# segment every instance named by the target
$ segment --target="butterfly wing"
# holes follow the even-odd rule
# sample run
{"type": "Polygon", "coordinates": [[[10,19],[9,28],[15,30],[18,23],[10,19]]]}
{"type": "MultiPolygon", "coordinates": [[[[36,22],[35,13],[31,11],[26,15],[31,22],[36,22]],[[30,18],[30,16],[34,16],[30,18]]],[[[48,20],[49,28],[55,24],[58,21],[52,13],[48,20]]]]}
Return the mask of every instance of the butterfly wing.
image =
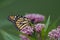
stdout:
{"type": "Polygon", "coordinates": [[[16,21],[16,25],[20,31],[22,29],[26,26],[29,25],[29,20],[26,18],[20,17],[22,18],[20,18],[16,21]]]}
{"type": "Polygon", "coordinates": [[[21,30],[28,25],[29,25],[30,20],[29,19],[25,17],[13,16],[9,16],[9,20],[15,24],[19,31],[20,30],[21,30]]]}

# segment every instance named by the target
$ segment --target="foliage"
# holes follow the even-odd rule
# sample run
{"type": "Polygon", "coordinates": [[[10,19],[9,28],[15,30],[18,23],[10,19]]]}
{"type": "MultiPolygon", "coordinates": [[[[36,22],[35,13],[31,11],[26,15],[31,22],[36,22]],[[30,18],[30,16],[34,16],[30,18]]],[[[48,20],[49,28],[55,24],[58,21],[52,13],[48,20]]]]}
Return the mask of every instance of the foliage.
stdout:
{"type": "MultiPolygon", "coordinates": [[[[0,25],[0,34],[3,39],[1,40],[20,40],[19,36],[20,32],[15,29],[17,28],[14,28],[10,22],[8,22],[4,21],[4,25],[1,27],[0,25]],[[8,24],[10,25],[7,25],[8,24]]],[[[48,32],[51,30],[52,30],[53,27],[57,28],[55,27],[56,25],[57,22],[58,24],[59,19],[55,21],[54,21],[52,25],[48,23],[50,23],[50,16],[49,16],[46,23],[45,29],[42,30],[41,35],[42,40],[48,40],[49,40],[48,36],[48,32]],[[49,26],[50,25],[52,26],[49,26]],[[50,27],[51,27],[51,28],[50,29],[50,27]],[[46,39],[46,38],[47,38],[48,39],[46,39]]],[[[34,32],[32,36],[27,36],[32,40],[37,40],[37,39],[36,35],[37,37],[36,33],[37,35],[36,31],[35,34],[34,32]]]]}

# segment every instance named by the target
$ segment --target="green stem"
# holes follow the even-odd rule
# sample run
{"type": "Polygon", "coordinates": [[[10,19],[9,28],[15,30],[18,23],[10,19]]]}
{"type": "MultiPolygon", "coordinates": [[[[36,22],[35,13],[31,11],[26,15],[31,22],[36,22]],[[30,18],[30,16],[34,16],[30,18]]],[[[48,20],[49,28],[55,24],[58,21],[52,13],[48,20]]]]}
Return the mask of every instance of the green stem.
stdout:
{"type": "Polygon", "coordinates": [[[41,33],[37,33],[37,40],[42,40],[41,37],[41,33]]]}

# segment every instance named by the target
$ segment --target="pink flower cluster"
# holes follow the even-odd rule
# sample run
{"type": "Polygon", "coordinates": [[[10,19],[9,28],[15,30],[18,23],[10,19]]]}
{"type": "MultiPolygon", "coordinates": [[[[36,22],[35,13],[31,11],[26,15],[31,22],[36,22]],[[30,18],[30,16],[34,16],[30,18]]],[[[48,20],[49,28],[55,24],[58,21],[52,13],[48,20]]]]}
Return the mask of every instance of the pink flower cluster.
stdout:
{"type": "Polygon", "coordinates": [[[35,25],[35,30],[38,32],[42,31],[42,30],[45,26],[45,24],[43,24],[39,23],[35,25]]]}
{"type": "Polygon", "coordinates": [[[24,35],[20,35],[21,40],[29,40],[29,38],[28,38],[24,35]]]}
{"type": "MultiPolygon", "coordinates": [[[[31,34],[35,32],[33,31],[37,31],[38,32],[42,31],[42,29],[46,26],[44,25],[45,24],[37,23],[44,20],[44,16],[39,14],[28,14],[24,16],[32,21],[32,19],[35,24],[36,22],[37,24],[36,25],[34,24],[34,26],[33,27],[29,25],[23,28],[20,32],[22,32],[24,34],[29,35],[33,35],[31,34]]],[[[24,40],[29,40],[26,36],[20,35],[21,39],[24,40]]],[[[31,21],[31,23],[32,23],[32,22],[31,21]]]]}
{"type": "Polygon", "coordinates": [[[32,26],[27,26],[23,28],[20,32],[21,32],[28,35],[33,35],[31,34],[35,31],[34,30],[37,32],[43,31],[42,30],[45,26],[45,24],[37,23],[39,24],[34,25],[34,28],[30,27],[32,26]]]}
{"type": "Polygon", "coordinates": [[[43,15],[37,14],[28,14],[26,15],[25,16],[25,17],[30,19],[30,20],[35,22],[36,23],[37,22],[44,21],[44,17],[45,18],[43,15]]]}
{"type": "MultiPolygon", "coordinates": [[[[24,33],[25,34],[31,35],[34,31],[33,31],[35,28],[35,31],[39,32],[46,26],[43,24],[39,23],[33,26],[35,27],[33,29],[31,26],[27,26],[23,28],[20,32],[24,33]]],[[[42,20],[44,20],[44,16],[39,14],[29,14],[25,15],[25,17],[31,19],[29,20],[34,20],[34,22],[44,21],[42,20]]]]}
{"type": "Polygon", "coordinates": [[[23,28],[20,32],[22,32],[22,33],[30,35],[34,32],[32,27],[31,26],[27,26],[23,28]]]}
{"type": "Polygon", "coordinates": [[[49,32],[48,36],[53,39],[57,39],[60,38],[60,27],[59,25],[57,29],[54,29],[50,32],[49,32]]]}

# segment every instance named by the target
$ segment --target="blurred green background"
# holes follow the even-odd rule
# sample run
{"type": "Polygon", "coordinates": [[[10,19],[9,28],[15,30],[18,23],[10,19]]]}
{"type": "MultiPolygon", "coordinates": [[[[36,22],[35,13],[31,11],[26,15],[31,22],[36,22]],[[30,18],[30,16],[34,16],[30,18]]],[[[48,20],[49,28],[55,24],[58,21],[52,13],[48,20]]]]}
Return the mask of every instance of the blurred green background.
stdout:
{"type": "Polygon", "coordinates": [[[12,34],[16,36],[18,36],[19,32],[17,32],[16,28],[14,26],[11,22],[9,22],[7,17],[10,15],[17,15],[17,14],[21,15],[25,15],[25,13],[39,13],[45,15],[47,18],[50,14],[51,18],[52,22],[53,21],[60,17],[60,1],[58,0],[0,0],[0,30],[1,28],[0,32],[0,40],[4,40],[2,35],[1,34],[2,34],[1,31],[2,30],[6,31],[7,33],[12,34]]]}

